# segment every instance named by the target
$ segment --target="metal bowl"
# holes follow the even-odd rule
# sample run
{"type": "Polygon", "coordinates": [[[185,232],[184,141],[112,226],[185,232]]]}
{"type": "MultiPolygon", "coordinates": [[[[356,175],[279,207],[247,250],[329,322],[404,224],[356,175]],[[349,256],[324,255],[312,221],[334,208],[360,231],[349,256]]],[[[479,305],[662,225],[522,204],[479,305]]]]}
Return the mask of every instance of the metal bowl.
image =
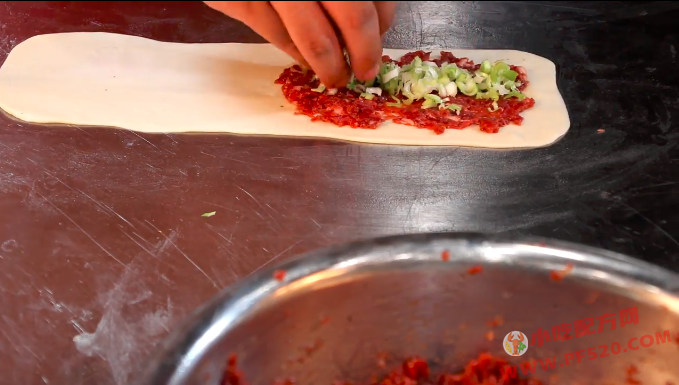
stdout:
{"type": "Polygon", "coordinates": [[[482,352],[491,352],[514,364],[532,360],[537,364],[533,377],[560,384],[624,383],[628,376],[648,384],[679,383],[679,345],[676,340],[679,323],[679,276],[667,270],[608,251],[553,240],[512,238],[471,234],[425,234],[382,238],[316,251],[258,271],[222,293],[198,310],[166,340],[139,383],[157,385],[219,385],[229,354],[237,354],[239,365],[248,385],[270,385],[283,378],[293,378],[297,384],[329,384],[338,379],[363,382],[398,365],[405,358],[418,355],[434,362],[437,369],[455,371],[482,352]],[[521,357],[510,356],[502,347],[505,334],[519,330],[527,336],[527,348],[521,357]],[[570,339],[555,340],[554,330],[563,337],[558,325],[570,326],[570,339]],[[567,270],[570,264],[573,268],[561,281],[550,272],[567,270]],[[591,334],[573,327],[592,320],[591,334]],[[611,322],[598,323],[607,313],[617,326],[611,331],[611,322]],[[551,369],[544,358],[553,358],[556,364],[551,369]],[[482,266],[482,272],[474,274],[473,266],[482,266]],[[444,250],[450,254],[449,261],[442,257],[444,250]],[[543,334],[542,344],[533,335],[543,334]],[[635,364],[638,374],[628,369],[635,364]]]}

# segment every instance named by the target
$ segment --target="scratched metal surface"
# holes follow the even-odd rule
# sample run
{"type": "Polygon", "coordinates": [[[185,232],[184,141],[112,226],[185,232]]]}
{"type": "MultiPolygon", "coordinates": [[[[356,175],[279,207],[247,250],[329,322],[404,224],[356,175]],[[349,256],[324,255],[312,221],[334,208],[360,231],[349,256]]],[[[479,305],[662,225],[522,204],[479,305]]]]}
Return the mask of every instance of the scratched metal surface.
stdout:
{"type": "MultiPolygon", "coordinates": [[[[0,384],[126,384],[143,364],[151,348],[177,321],[216,292],[267,263],[322,246],[374,236],[436,230],[502,232],[547,236],[607,248],[678,270],[679,192],[677,109],[679,77],[676,67],[677,35],[671,32],[679,11],[677,2],[502,2],[401,3],[395,26],[385,40],[390,48],[511,48],[533,52],[559,64],[559,83],[571,115],[572,129],[563,140],[549,148],[514,152],[448,148],[417,148],[358,145],[315,140],[202,135],[142,135],[116,129],[71,127],[51,128],[18,123],[0,117],[0,384]],[[215,210],[216,216],[202,219],[201,213],[215,210]]],[[[70,31],[109,31],[182,42],[260,42],[251,31],[195,2],[25,2],[1,2],[0,7],[0,63],[16,44],[35,34],[70,31]]]]}

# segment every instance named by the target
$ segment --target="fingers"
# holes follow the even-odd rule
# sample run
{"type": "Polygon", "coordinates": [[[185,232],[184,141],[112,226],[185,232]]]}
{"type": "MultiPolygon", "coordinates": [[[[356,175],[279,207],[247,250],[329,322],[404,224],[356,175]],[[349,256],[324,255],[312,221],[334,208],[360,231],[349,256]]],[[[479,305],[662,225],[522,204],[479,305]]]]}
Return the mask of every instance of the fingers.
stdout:
{"type": "Polygon", "coordinates": [[[324,2],[308,1],[295,2],[285,1],[259,2],[252,1],[205,1],[207,5],[244,23],[264,38],[285,52],[306,67],[313,68],[323,83],[330,87],[344,87],[350,78],[351,72],[344,58],[342,48],[345,43],[351,59],[351,66],[357,77],[362,80],[370,80],[376,76],[381,62],[381,37],[388,29],[392,23],[397,5],[397,1],[364,1],[324,2]]]}
{"type": "Polygon", "coordinates": [[[347,46],[352,68],[359,79],[364,81],[372,79],[378,74],[382,53],[378,14],[373,2],[369,1],[321,1],[322,5],[336,24],[347,46]]]}
{"type": "Polygon", "coordinates": [[[398,3],[397,1],[375,1],[373,2],[378,14],[380,30],[380,36],[384,35],[388,30],[393,22],[393,21],[398,3]]]}
{"type": "Polygon", "coordinates": [[[289,55],[299,63],[309,69],[309,65],[305,60],[303,56],[297,48],[289,35],[283,23],[278,15],[268,2],[264,1],[239,1],[235,2],[223,1],[204,1],[207,5],[248,25],[252,30],[277,47],[289,55]]]}
{"type": "Polygon", "coordinates": [[[345,60],[338,40],[331,24],[318,2],[313,1],[286,2],[272,1],[271,4],[280,17],[296,47],[316,73],[324,84],[330,87],[341,87],[346,85],[349,80],[351,73],[345,60]]]}

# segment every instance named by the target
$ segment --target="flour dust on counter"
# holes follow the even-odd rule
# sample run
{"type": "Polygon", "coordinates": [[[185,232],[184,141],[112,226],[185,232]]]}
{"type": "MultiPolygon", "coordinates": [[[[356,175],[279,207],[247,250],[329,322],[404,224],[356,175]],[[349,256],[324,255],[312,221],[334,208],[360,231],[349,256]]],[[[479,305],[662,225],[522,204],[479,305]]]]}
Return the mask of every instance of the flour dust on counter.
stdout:
{"type": "MultiPolygon", "coordinates": [[[[531,107],[522,112],[517,124],[507,124],[494,134],[472,127],[434,131],[388,121],[373,129],[348,127],[311,119],[296,112],[296,108],[284,96],[280,85],[275,83],[283,71],[294,64],[289,57],[270,44],[217,43],[199,44],[170,43],[120,34],[75,32],[34,36],[15,47],[0,70],[0,108],[19,120],[37,123],[75,124],[86,126],[107,126],[152,133],[200,132],[325,138],[366,143],[402,145],[459,146],[490,148],[533,148],[551,145],[564,136],[570,127],[568,112],[557,86],[555,64],[545,58],[521,51],[445,49],[457,58],[463,58],[478,63],[509,63],[527,73],[531,83],[521,95],[531,99],[531,107]]],[[[482,73],[462,73],[456,84],[463,88],[482,86],[482,73]]],[[[384,54],[396,62],[411,50],[384,49],[384,54]]],[[[452,91],[441,84],[440,90],[427,95],[424,105],[440,98],[440,92],[452,91]]],[[[504,99],[493,104],[492,112],[507,106],[504,99]]],[[[437,71],[443,71],[442,64],[452,67],[454,63],[438,63],[437,71]]],[[[456,85],[441,72],[439,78],[456,85]]],[[[493,76],[488,66],[487,77],[493,76]]],[[[460,65],[462,72],[469,70],[460,65]]]]}
{"type": "Polygon", "coordinates": [[[115,281],[113,288],[99,295],[98,307],[102,314],[94,331],[89,332],[78,327],[79,333],[73,337],[75,348],[82,354],[89,357],[99,357],[109,368],[111,377],[115,385],[129,384],[133,375],[143,369],[144,361],[152,352],[149,347],[161,340],[169,331],[175,317],[172,301],[168,298],[157,298],[141,278],[148,274],[138,263],[128,265],[121,277],[115,281]]]}

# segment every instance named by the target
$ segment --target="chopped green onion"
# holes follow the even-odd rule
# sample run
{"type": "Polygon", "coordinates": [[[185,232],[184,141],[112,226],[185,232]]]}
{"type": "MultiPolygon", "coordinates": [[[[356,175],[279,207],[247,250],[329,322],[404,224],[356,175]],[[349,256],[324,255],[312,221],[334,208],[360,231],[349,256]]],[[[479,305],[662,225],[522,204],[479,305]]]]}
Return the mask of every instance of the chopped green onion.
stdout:
{"type": "Polygon", "coordinates": [[[493,89],[497,90],[500,96],[503,96],[509,93],[511,91],[508,89],[503,85],[498,83],[493,86],[493,89]]]}
{"type": "Polygon", "coordinates": [[[426,100],[422,103],[421,107],[422,109],[426,109],[431,108],[436,106],[437,104],[431,100],[426,100]]]}
{"type": "Polygon", "coordinates": [[[480,82],[476,81],[476,78],[475,81],[480,91],[485,91],[491,88],[492,87],[492,83],[490,79],[490,77],[486,77],[480,82]]]}
{"type": "Polygon", "coordinates": [[[497,101],[499,98],[499,93],[494,89],[489,89],[488,91],[482,92],[477,93],[476,96],[477,99],[488,100],[492,100],[497,101]]]}
{"type": "Polygon", "coordinates": [[[431,100],[438,104],[442,103],[442,99],[439,96],[431,94],[429,94],[424,96],[424,98],[427,100],[431,100]]]}
{"type": "MultiPolygon", "coordinates": [[[[438,66],[434,61],[424,61],[419,57],[414,57],[411,63],[402,67],[392,62],[382,63],[379,71],[375,78],[365,82],[358,81],[353,74],[347,88],[359,94],[361,98],[369,100],[375,99],[375,95],[388,97],[389,101],[386,105],[392,107],[410,105],[416,101],[422,101],[422,108],[430,108],[438,106],[459,113],[462,107],[454,104],[446,105],[449,101],[448,97],[455,97],[459,93],[482,100],[488,100],[494,102],[489,109],[492,112],[499,110],[498,100],[502,97],[507,98],[514,97],[522,101],[526,96],[516,88],[522,83],[517,81],[518,73],[507,64],[501,61],[491,62],[486,60],[481,63],[477,70],[471,71],[460,68],[455,64],[446,62],[438,66]]],[[[337,89],[328,89],[320,83],[313,91],[332,95],[337,93],[337,89]]]]}
{"type": "Polygon", "coordinates": [[[517,90],[513,90],[515,91],[512,91],[505,96],[506,98],[515,97],[521,101],[525,99],[526,96],[522,93],[517,90]]]}
{"type": "Polygon", "coordinates": [[[402,90],[402,94],[408,99],[404,101],[404,104],[409,105],[413,103],[416,98],[414,94],[411,91],[412,86],[412,82],[407,82],[409,83],[405,83],[402,90]]]}
{"type": "Polygon", "coordinates": [[[505,63],[501,61],[497,61],[493,66],[493,68],[492,70],[497,72],[501,72],[510,70],[510,66],[505,63]]]}
{"type": "Polygon", "coordinates": [[[382,92],[382,89],[379,87],[369,87],[365,89],[366,93],[368,93],[377,95],[381,96],[382,92]]]}
{"type": "Polygon", "coordinates": [[[348,89],[353,91],[357,83],[357,82],[356,78],[352,75],[351,79],[348,85],[347,86],[348,89]]]}
{"type": "Polygon", "coordinates": [[[425,100],[422,105],[422,108],[429,108],[434,107],[443,103],[441,98],[439,96],[431,94],[423,95],[425,100]]]}
{"type": "Polygon", "coordinates": [[[398,79],[399,78],[395,78],[385,84],[382,85],[382,88],[387,91],[390,95],[396,95],[400,90],[401,84],[398,79]]]}
{"type": "Polygon", "coordinates": [[[447,75],[450,79],[455,80],[463,73],[461,69],[456,66],[458,65],[452,64],[442,67],[442,72],[447,75]]]}
{"type": "Polygon", "coordinates": [[[503,78],[505,71],[509,71],[510,67],[506,64],[500,61],[497,61],[493,66],[490,72],[491,82],[495,83],[499,81],[503,78]]]}
{"type": "Polygon", "coordinates": [[[451,82],[444,86],[446,93],[447,94],[445,95],[454,97],[457,95],[458,89],[458,88],[455,82],[451,82]]]}
{"type": "Polygon", "coordinates": [[[312,89],[312,91],[321,93],[325,91],[326,88],[325,85],[321,84],[320,83],[319,87],[312,89]]]}
{"type": "Polygon", "coordinates": [[[490,62],[486,60],[484,61],[483,61],[479,69],[482,73],[490,74],[491,72],[492,67],[490,62]]]}
{"type": "Polygon", "coordinates": [[[422,79],[421,82],[428,87],[436,87],[438,84],[437,78],[424,78],[426,79],[422,79]]]}
{"type": "Polygon", "coordinates": [[[471,77],[460,77],[456,82],[459,91],[468,96],[474,96],[478,91],[478,86],[471,77]]]}
{"type": "Polygon", "coordinates": [[[427,69],[427,75],[435,79],[437,79],[439,75],[437,66],[431,67],[433,66],[428,66],[427,69]]]}
{"type": "Polygon", "coordinates": [[[393,95],[390,97],[396,102],[394,103],[389,103],[391,102],[386,103],[387,106],[394,107],[401,107],[403,103],[402,101],[393,95]]]}
{"type": "Polygon", "coordinates": [[[411,85],[411,91],[414,96],[418,99],[422,98],[426,94],[428,93],[427,86],[422,81],[418,81],[417,83],[411,85]]]}
{"type": "Polygon", "coordinates": [[[511,70],[507,70],[502,73],[502,76],[506,79],[511,81],[515,81],[518,75],[519,74],[515,71],[511,70]]]}
{"type": "Polygon", "coordinates": [[[202,217],[210,217],[215,215],[216,213],[216,211],[211,211],[213,212],[207,212],[203,214],[202,213],[202,217]]]}
{"type": "Polygon", "coordinates": [[[385,85],[394,79],[397,79],[400,71],[400,68],[396,64],[392,63],[384,63],[381,68],[380,73],[380,82],[385,85]]]}

